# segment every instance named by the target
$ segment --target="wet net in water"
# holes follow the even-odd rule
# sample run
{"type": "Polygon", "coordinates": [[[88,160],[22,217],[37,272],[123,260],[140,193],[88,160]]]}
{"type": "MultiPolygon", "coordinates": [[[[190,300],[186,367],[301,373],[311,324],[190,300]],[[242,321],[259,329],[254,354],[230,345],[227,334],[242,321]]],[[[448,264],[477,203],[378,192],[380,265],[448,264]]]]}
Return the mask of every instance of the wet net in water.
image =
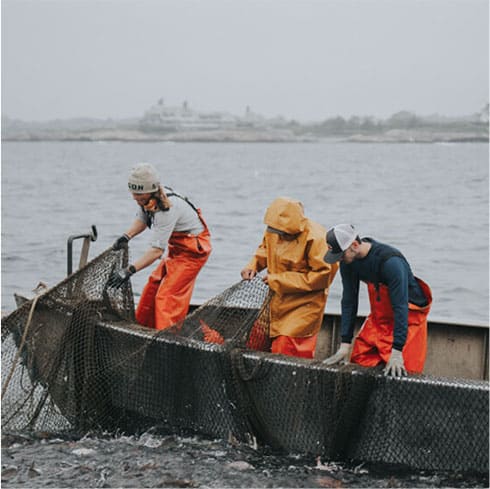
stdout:
{"type": "Polygon", "coordinates": [[[73,431],[82,433],[95,430],[137,432],[153,427],[173,431],[196,432],[206,435],[248,442],[255,440],[281,450],[313,454],[337,460],[347,459],[398,464],[424,469],[488,472],[488,386],[486,382],[413,376],[401,379],[385,378],[378,369],[366,369],[358,366],[328,367],[317,361],[269,354],[269,289],[260,278],[237,283],[189,314],[184,321],[164,331],[151,330],[135,324],[133,296],[129,282],[119,290],[106,287],[113,270],[128,263],[127,250],[107,250],[89,264],[48,291],[22,305],[2,321],[2,428],[6,431],[73,431]]]}

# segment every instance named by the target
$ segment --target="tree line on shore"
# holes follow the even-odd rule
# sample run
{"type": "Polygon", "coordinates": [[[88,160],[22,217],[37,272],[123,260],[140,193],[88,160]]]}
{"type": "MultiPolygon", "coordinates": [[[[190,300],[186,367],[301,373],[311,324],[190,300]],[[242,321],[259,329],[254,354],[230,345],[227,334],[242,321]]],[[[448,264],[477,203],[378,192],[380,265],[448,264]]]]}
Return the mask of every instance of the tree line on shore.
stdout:
{"type": "Polygon", "coordinates": [[[408,111],[400,111],[385,119],[377,119],[371,116],[353,116],[346,118],[339,116],[326,119],[318,123],[303,124],[295,121],[290,121],[289,128],[297,134],[309,133],[318,136],[338,135],[343,136],[357,134],[381,134],[391,130],[413,130],[437,132],[467,132],[488,133],[489,124],[488,119],[488,103],[481,113],[476,113],[466,117],[452,118],[435,115],[424,117],[408,111]]]}

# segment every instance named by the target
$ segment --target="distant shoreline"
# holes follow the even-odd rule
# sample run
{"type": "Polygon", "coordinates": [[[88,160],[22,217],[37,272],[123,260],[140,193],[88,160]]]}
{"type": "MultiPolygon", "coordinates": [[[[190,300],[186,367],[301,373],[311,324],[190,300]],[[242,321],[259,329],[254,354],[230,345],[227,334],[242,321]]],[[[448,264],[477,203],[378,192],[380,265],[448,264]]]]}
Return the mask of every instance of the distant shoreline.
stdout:
{"type": "Polygon", "coordinates": [[[480,111],[470,114],[450,117],[437,114],[422,116],[406,110],[398,111],[386,119],[353,115],[347,118],[338,115],[319,121],[302,122],[280,116],[268,118],[251,111],[248,107],[245,115],[239,116],[223,112],[200,112],[192,109],[186,101],[180,106],[167,106],[161,98],[140,117],[120,119],[80,117],[42,121],[25,121],[2,114],[2,141],[30,142],[35,141],[80,142],[168,142],[181,143],[189,142],[236,143],[319,143],[323,142],[382,143],[440,143],[489,142],[488,102],[480,111]]]}
{"type": "Polygon", "coordinates": [[[179,132],[162,134],[150,133],[133,130],[94,130],[96,131],[68,132],[25,132],[21,131],[16,134],[2,134],[2,142],[134,142],[164,142],[185,143],[189,142],[232,143],[307,143],[336,142],[369,143],[442,143],[489,142],[488,135],[474,132],[438,132],[406,130],[393,130],[378,134],[357,134],[348,136],[334,135],[330,136],[295,135],[288,131],[235,131],[179,132]]]}

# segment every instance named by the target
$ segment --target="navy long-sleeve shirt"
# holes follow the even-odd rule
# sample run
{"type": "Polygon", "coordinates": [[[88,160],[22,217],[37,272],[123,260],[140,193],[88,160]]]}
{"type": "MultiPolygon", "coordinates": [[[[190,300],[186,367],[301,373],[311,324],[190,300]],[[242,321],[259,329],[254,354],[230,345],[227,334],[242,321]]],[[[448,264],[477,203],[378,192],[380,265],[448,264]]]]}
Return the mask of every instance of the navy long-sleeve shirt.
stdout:
{"type": "Polygon", "coordinates": [[[416,280],[407,261],[396,248],[376,241],[366,237],[362,241],[368,241],[372,245],[366,257],[354,261],[350,264],[341,262],[340,266],[343,288],[341,307],[342,311],[341,326],[342,342],[351,343],[358,310],[359,288],[360,281],[383,284],[388,287],[390,300],[394,314],[394,336],[393,347],[398,350],[402,350],[406,340],[408,325],[408,302],[421,306],[427,305],[427,300],[420,286],[416,280]]]}

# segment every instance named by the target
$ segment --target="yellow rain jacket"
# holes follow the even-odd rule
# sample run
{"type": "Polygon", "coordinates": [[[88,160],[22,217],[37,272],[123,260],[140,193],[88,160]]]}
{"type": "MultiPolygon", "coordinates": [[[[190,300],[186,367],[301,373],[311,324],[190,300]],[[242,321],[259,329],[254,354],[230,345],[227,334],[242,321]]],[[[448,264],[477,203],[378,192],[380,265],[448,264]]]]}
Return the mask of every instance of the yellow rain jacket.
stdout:
{"type": "Polygon", "coordinates": [[[267,267],[269,287],[275,292],[270,303],[270,334],[271,338],[281,335],[293,337],[306,337],[314,335],[320,330],[329,288],[338,269],[338,263],[331,265],[324,262],[324,257],[327,251],[326,230],[323,226],[305,217],[302,204],[298,201],[283,197],[274,200],[267,210],[264,219],[265,224],[273,228],[297,236],[291,240],[286,239],[274,232],[265,231],[262,242],[246,268],[259,272],[267,267]]]}

